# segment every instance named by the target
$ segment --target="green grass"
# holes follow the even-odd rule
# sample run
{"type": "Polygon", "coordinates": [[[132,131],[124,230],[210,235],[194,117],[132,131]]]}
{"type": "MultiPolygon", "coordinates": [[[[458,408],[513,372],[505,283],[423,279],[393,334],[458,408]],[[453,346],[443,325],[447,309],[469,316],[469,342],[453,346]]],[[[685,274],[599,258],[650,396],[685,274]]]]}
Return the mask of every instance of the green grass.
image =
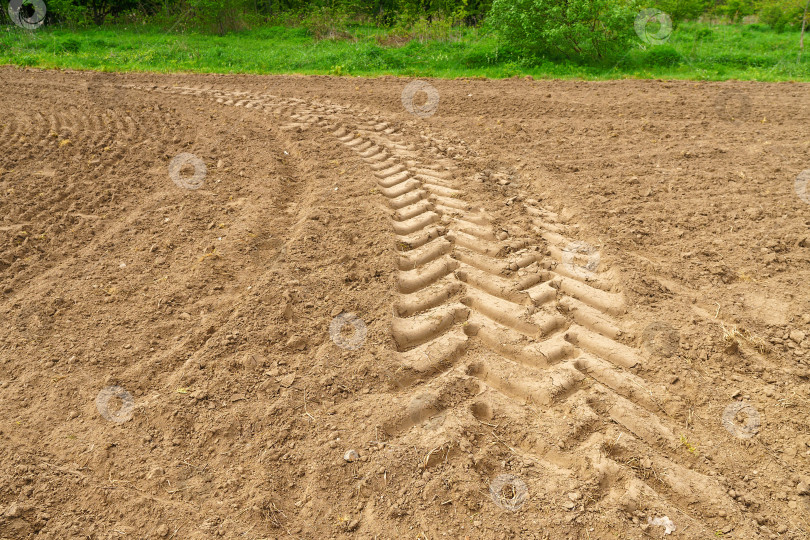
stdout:
{"type": "Polygon", "coordinates": [[[247,73],[275,74],[286,73],[356,75],[370,76],[386,74],[427,77],[481,77],[498,78],[530,75],[536,78],[581,78],[586,79],[649,78],[723,80],[728,79],[773,81],[789,80],[810,81],[810,50],[797,62],[799,32],[778,33],[762,25],[713,25],[684,22],[665,45],[632,48],[622,57],[599,65],[524,58],[504,47],[495,36],[475,29],[453,30],[451,35],[438,39],[416,39],[397,45],[383,45],[391,40],[384,30],[368,26],[353,26],[347,29],[351,39],[315,40],[302,28],[276,26],[231,33],[224,36],[195,33],[168,33],[155,26],[128,27],[120,26],[76,30],[45,28],[30,33],[10,26],[0,30],[0,64],[40,67],[125,71],[247,73]]]}

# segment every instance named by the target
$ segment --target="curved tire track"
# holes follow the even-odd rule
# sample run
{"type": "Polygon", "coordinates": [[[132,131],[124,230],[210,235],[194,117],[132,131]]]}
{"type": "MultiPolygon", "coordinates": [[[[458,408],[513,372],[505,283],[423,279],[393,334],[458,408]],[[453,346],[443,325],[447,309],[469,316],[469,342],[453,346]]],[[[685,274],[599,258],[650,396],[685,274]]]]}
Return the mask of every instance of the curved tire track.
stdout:
{"type": "MultiPolygon", "coordinates": [[[[386,201],[397,253],[397,295],[391,329],[397,348],[398,367],[393,378],[412,405],[397,413],[385,427],[391,437],[404,437],[417,426],[437,423],[476,426],[491,420],[496,410],[503,423],[525,424],[525,430],[509,449],[536,462],[549,477],[549,485],[561,486],[571,477],[591,486],[596,504],[605,509],[616,507],[632,511],[644,504],[680,516],[705,535],[717,530],[717,510],[735,515],[741,511],[716,480],[690,468],[669,413],[670,403],[632,370],[645,362],[637,349],[621,341],[627,333],[617,317],[626,312],[618,278],[612,271],[585,272],[570,246],[577,245],[552,211],[529,199],[524,207],[535,228],[531,238],[513,238],[494,228],[486,211],[463,202],[464,190],[454,181],[454,169],[422,161],[414,145],[404,143],[398,128],[372,117],[348,128],[362,113],[345,107],[207,88],[164,88],[159,90],[213,98],[221,104],[261,109],[287,121],[281,129],[303,131],[318,127],[325,129],[367,164],[378,191],[386,201]]],[[[736,531],[755,533],[742,523],[736,531]]]]}

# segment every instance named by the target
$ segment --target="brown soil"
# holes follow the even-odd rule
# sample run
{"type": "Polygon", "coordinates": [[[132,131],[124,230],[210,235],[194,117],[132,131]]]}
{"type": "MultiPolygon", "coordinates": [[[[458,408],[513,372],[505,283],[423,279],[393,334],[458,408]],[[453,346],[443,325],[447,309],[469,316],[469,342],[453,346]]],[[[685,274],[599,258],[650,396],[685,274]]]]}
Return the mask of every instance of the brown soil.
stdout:
{"type": "Polygon", "coordinates": [[[400,96],[408,80],[311,77],[101,75],[2,68],[0,77],[0,407],[0,538],[591,538],[808,538],[810,530],[810,205],[796,193],[796,175],[810,167],[808,85],[639,81],[431,80],[441,98],[434,116],[407,113],[400,96]],[[182,152],[200,158],[207,172],[184,190],[194,162],[172,162],[182,152]]]}

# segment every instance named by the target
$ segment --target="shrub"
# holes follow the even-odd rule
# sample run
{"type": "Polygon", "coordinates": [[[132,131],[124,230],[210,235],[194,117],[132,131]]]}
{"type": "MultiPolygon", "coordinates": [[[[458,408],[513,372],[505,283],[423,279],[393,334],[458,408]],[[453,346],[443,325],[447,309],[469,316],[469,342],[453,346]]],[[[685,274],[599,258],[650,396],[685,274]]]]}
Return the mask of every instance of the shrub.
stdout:
{"type": "Polygon", "coordinates": [[[656,0],[653,4],[653,6],[663,11],[669,15],[675,27],[683,20],[695,20],[706,11],[708,4],[708,0],[656,0]]]}
{"type": "Polygon", "coordinates": [[[769,0],[766,2],[762,2],[758,13],[760,21],[780,32],[790,28],[800,28],[804,12],[804,7],[806,2],[802,0],[769,0]]]}
{"type": "Polygon", "coordinates": [[[600,60],[612,57],[627,49],[635,38],[634,29],[634,20],[639,10],[639,2],[635,0],[572,0],[562,3],[557,0],[494,0],[490,15],[490,23],[506,42],[524,53],[536,56],[545,55],[584,60],[600,60]]]}
{"type": "Polygon", "coordinates": [[[680,53],[670,46],[666,46],[656,47],[649,50],[646,55],[647,64],[655,66],[675,66],[682,63],[683,59],[680,53]]]}
{"type": "Polygon", "coordinates": [[[755,0],[725,0],[714,7],[714,10],[718,15],[726,17],[733,22],[740,22],[744,17],[755,14],[755,0]]]}
{"type": "Polygon", "coordinates": [[[84,23],[88,19],[97,25],[102,25],[109,16],[117,16],[139,8],[142,0],[47,0],[48,11],[56,20],[73,25],[84,23]]]}
{"type": "Polygon", "coordinates": [[[188,5],[193,9],[196,21],[222,35],[230,31],[242,29],[243,25],[242,17],[244,13],[244,9],[247,4],[247,0],[188,0],[188,5]]]}
{"type": "Polygon", "coordinates": [[[759,32],[761,33],[768,32],[772,29],[766,24],[756,23],[752,23],[745,26],[744,32],[749,33],[759,32]]]}
{"type": "Polygon", "coordinates": [[[86,7],[78,5],[72,0],[49,0],[46,5],[49,19],[73,27],[81,25],[85,23],[88,15],[88,11],[86,7]]]}
{"type": "Polygon", "coordinates": [[[458,29],[454,29],[454,22],[452,19],[443,17],[434,17],[430,20],[423,16],[406,22],[402,21],[392,28],[389,37],[402,41],[407,41],[416,40],[422,43],[429,41],[449,41],[458,35],[458,29]]]}
{"type": "Polygon", "coordinates": [[[319,10],[313,10],[309,13],[305,15],[300,24],[307,30],[308,34],[317,40],[332,39],[341,39],[352,38],[352,36],[347,30],[350,20],[349,14],[343,10],[337,10],[326,8],[319,10]]]}

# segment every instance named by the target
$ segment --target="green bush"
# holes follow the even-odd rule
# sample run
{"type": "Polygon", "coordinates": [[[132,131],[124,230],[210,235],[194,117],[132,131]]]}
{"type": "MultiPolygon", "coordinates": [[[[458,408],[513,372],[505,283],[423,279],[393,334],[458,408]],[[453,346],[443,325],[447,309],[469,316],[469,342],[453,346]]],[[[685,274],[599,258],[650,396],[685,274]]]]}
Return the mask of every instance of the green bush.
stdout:
{"type": "Polygon", "coordinates": [[[654,47],[647,51],[646,58],[646,64],[653,66],[675,66],[683,62],[683,56],[671,46],[665,45],[666,46],[654,47]]]}
{"type": "Polygon", "coordinates": [[[318,40],[329,39],[341,39],[352,38],[352,35],[347,31],[350,21],[349,13],[343,10],[326,8],[318,10],[313,10],[304,16],[301,22],[301,26],[306,29],[309,35],[318,40]]]}
{"type": "Polygon", "coordinates": [[[756,10],[755,0],[722,0],[715,6],[714,11],[716,14],[729,19],[733,22],[740,22],[744,17],[755,14],[756,10]]]}
{"type": "Polygon", "coordinates": [[[73,0],[49,0],[46,5],[50,20],[66,24],[72,27],[78,26],[86,23],[88,16],[88,11],[86,7],[80,5],[76,5],[73,0]]]}
{"type": "Polygon", "coordinates": [[[752,23],[744,26],[743,31],[745,34],[758,33],[765,33],[770,31],[769,25],[765,24],[757,23],[752,23]]]}
{"type": "Polygon", "coordinates": [[[695,20],[706,11],[710,0],[655,0],[652,4],[652,6],[661,10],[669,15],[675,27],[683,20],[695,20]]]}
{"type": "Polygon", "coordinates": [[[489,22],[507,43],[524,53],[535,56],[548,55],[554,57],[563,57],[574,60],[600,60],[612,58],[630,47],[635,38],[634,20],[639,11],[640,3],[636,0],[570,0],[564,3],[554,0],[494,0],[489,22]]]}
{"type": "Polygon", "coordinates": [[[242,19],[249,0],[187,0],[188,5],[193,11],[195,20],[199,22],[202,26],[212,30],[221,35],[234,30],[239,30],[243,28],[244,24],[242,19]]]}
{"type": "Polygon", "coordinates": [[[760,21],[781,32],[789,28],[800,28],[804,11],[804,6],[806,2],[802,0],[769,0],[766,2],[762,2],[758,13],[760,21]]]}

